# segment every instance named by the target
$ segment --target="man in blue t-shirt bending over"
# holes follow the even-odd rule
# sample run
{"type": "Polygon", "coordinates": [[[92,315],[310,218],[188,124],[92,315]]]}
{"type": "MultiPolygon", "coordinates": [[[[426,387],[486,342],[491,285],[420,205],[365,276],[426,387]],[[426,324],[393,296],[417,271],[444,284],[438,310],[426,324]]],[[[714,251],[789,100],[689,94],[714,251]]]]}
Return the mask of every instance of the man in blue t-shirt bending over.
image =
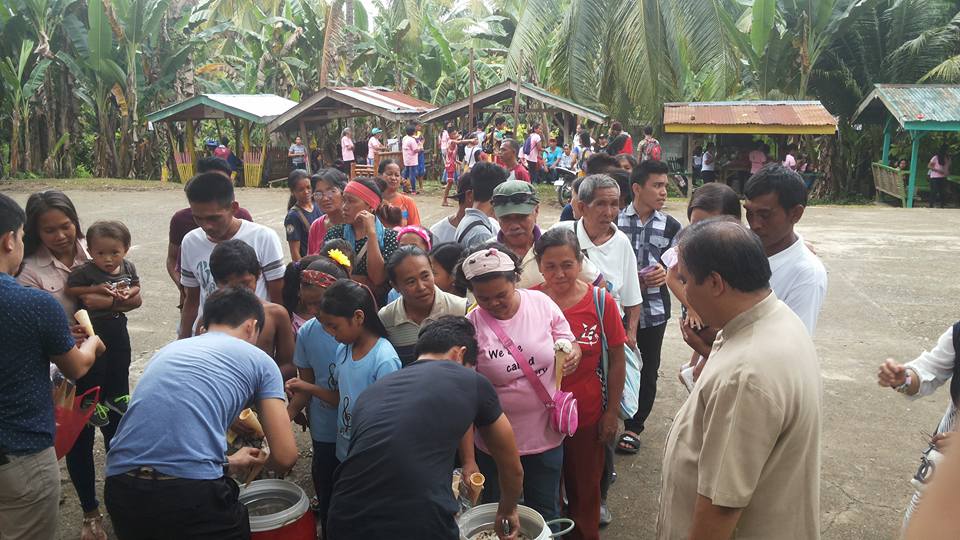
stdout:
{"type": "Polygon", "coordinates": [[[248,513],[238,499],[239,487],[228,475],[243,473],[262,465],[282,473],[293,467],[298,454],[287,414],[281,374],[275,362],[254,344],[264,323],[263,305],[251,290],[227,287],[212,294],[204,304],[204,324],[208,333],[167,345],[152,358],[133,393],[129,408],[121,421],[107,457],[105,501],[119,539],[188,538],[246,539],[250,537],[248,513]],[[270,451],[269,455],[257,448],[243,448],[227,457],[225,432],[243,409],[251,402],[256,406],[270,451]]]}

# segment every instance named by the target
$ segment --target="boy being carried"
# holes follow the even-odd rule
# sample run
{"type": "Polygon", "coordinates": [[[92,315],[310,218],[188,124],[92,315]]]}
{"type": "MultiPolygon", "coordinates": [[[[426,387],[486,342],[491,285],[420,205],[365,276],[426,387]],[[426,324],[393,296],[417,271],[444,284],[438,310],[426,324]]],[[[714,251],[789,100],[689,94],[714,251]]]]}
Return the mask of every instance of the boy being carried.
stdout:
{"type": "Polygon", "coordinates": [[[131,361],[131,348],[125,313],[140,307],[142,303],[140,281],[135,266],[125,258],[131,246],[131,235],[125,224],[115,221],[97,221],[89,228],[86,235],[91,260],[73,270],[68,278],[66,293],[78,299],[78,306],[87,310],[95,333],[105,343],[106,351],[96,362],[87,375],[78,381],[78,394],[97,385],[101,387],[101,400],[90,419],[90,424],[99,427],[109,424],[111,415],[115,423],[125,413],[129,399],[129,368],[131,361]]]}

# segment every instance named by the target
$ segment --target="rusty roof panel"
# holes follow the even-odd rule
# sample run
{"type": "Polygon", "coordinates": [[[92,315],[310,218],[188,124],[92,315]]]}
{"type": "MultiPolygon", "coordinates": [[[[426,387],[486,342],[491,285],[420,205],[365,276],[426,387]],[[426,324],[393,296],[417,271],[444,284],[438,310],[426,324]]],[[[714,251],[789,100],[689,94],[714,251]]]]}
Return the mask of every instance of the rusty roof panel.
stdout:
{"type": "Polygon", "coordinates": [[[822,105],[819,101],[744,101],[734,102],[668,103],[664,105],[664,125],[752,126],[768,126],[775,125],[788,126],[835,127],[838,121],[822,105]]]}

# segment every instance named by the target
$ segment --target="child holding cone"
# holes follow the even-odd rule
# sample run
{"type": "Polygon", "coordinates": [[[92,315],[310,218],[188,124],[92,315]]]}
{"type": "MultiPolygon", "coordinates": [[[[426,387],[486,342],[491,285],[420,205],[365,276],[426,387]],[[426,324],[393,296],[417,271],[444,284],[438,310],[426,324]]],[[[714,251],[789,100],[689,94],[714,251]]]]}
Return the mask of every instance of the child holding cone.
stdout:
{"type": "Polygon", "coordinates": [[[312,317],[302,325],[298,333],[293,361],[298,371],[298,376],[287,382],[287,391],[294,391],[287,407],[290,419],[302,424],[302,412],[307,406],[312,447],[311,475],[316,495],[316,507],[321,526],[324,531],[333,487],[333,475],[340,462],[336,457],[338,390],[335,375],[338,341],[325,330],[319,318],[321,302],[327,289],[339,280],[344,280],[349,277],[341,263],[348,261],[345,256],[335,249],[330,252],[330,258],[320,255],[300,274],[299,302],[312,317]]]}
{"type": "MultiPolygon", "coordinates": [[[[95,437],[94,426],[99,428],[103,436],[105,448],[108,452],[121,417],[126,412],[130,398],[129,371],[131,360],[131,348],[125,313],[141,307],[140,282],[135,266],[125,258],[131,244],[131,234],[124,224],[114,221],[98,221],[87,229],[87,245],[91,260],[72,270],[68,278],[65,291],[67,295],[77,300],[80,310],[75,316],[88,333],[98,336],[107,348],[86,375],[76,381],[76,394],[79,395],[94,387],[100,386],[100,401],[96,404],[88,425],[81,433],[66,457],[67,467],[85,515],[89,518],[98,510],[95,483],[95,467],[93,451],[95,437]]],[[[101,531],[93,531],[97,540],[105,538],[101,531]]],[[[92,405],[84,402],[83,407],[92,405]]]]}

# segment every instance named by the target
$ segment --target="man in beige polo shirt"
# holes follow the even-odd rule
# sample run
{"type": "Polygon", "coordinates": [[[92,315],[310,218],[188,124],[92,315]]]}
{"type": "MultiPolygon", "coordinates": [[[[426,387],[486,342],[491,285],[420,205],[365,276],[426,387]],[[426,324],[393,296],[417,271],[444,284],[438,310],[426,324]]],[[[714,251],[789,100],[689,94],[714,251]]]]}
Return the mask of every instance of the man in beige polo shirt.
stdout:
{"type": "Polygon", "coordinates": [[[658,539],[818,539],[821,408],[821,385],[816,351],[803,323],[769,288],[770,269],[759,238],[738,223],[710,220],[689,227],[679,244],[679,274],[688,302],[708,326],[720,328],[708,363],[674,421],[666,440],[658,528],[658,539]]]}

